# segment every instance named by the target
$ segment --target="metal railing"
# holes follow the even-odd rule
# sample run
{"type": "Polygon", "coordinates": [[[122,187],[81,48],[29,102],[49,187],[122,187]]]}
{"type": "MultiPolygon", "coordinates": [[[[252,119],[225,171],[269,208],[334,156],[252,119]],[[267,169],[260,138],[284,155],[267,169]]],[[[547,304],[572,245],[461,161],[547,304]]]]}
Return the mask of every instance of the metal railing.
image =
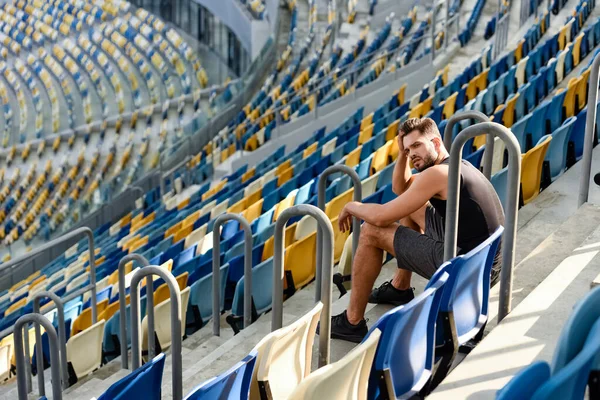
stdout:
{"type": "Polygon", "coordinates": [[[334,236],[333,229],[330,221],[323,211],[313,205],[301,204],[284,210],[277,219],[275,227],[274,240],[273,281],[272,306],[272,316],[271,331],[281,329],[283,322],[283,263],[285,235],[284,229],[289,219],[299,216],[309,215],[316,219],[323,233],[322,238],[323,246],[321,270],[316,269],[316,276],[321,275],[321,301],[323,305],[320,321],[319,348],[318,353],[318,366],[321,367],[328,364],[330,359],[331,311],[333,255],[334,236]]]}
{"type": "Polygon", "coordinates": [[[504,236],[502,246],[502,266],[500,276],[500,293],[498,319],[499,322],[510,312],[512,295],[512,284],[517,225],[521,169],[521,155],[519,143],[513,133],[507,128],[497,123],[491,122],[483,122],[471,126],[463,130],[455,139],[450,152],[450,158],[446,212],[444,254],[444,260],[450,260],[456,256],[458,225],[458,218],[460,195],[461,156],[464,145],[470,139],[476,136],[484,134],[501,138],[504,142],[509,155],[508,170],[508,185],[505,211],[506,215],[504,236]]]}
{"type": "Polygon", "coordinates": [[[221,282],[220,269],[221,265],[220,258],[220,228],[225,222],[233,220],[237,221],[242,227],[244,231],[244,302],[243,327],[246,328],[252,323],[252,253],[253,239],[251,226],[245,218],[236,214],[226,213],[218,216],[215,221],[213,227],[212,272],[212,307],[213,329],[213,335],[220,336],[220,330],[221,282]]]}
{"type": "MultiPolygon", "coordinates": [[[[60,361],[62,377],[62,389],[68,388],[68,372],[66,348],[66,337],[64,317],[64,305],[60,298],[55,293],[47,291],[43,291],[36,294],[33,299],[33,313],[41,315],[40,310],[40,300],[45,297],[50,298],[55,304],[57,310],[58,326],[58,334],[60,349],[60,361]]],[[[36,344],[35,342],[37,356],[36,361],[39,392],[41,397],[45,395],[44,380],[44,369],[42,341],[41,331],[38,323],[35,326],[36,344]]],[[[29,345],[25,348],[27,359],[29,359],[29,345]]]]}
{"type": "MultiPolygon", "coordinates": [[[[31,259],[37,255],[65,242],[81,236],[86,235],[88,243],[90,274],[90,284],[74,292],[62,299],[64,303],[91,290],[92,325],[97,322],[96,277],[95,252],[93,232],[89,227],[81,227],[44,244],[36,248],[31,251],[0,265],[0,273],[7,271],[12,272],[12,268],[22,263],[31,259]]],[[[13,332],[13,326],[0,332],[0,337],[3,337],[13,332]]]]}
{"type": "Polygon", "coordinates": [[[582,164],[582,169],[580,177],[580,187],[578,199],[578,208],[588,201],[592,161],[592,153],[594,142],[596,115],[596,104],[598,96],[598,90],[600,74],[600,54],[595,56],[592,64],[589,79],[588,89],[587,112],[582,164]]]}
{"type": "MultiPolygon", "coordinates": [[[[326,202],[326,192],[327,178],[332,174],[339,172],[348,175],[352,181],[354,189],[353,200],[358,202],[362,202],[362,183],[356,171],[352,168],[346,165],[340,164],[336,164],[329,167],[319,176],[318,183],[318,208],[325,212],[326,202]]],[[[353,216],[352,241],[352,252],[353,258],[356,253],[358,246],[360,235],[361,223],[359,218],[353,216]]],[[[323,244],[321,240],[323,233],[319,225],[317,229],[316,258],[317,271],[320,271],[322,267],[322,254],[323,244]]],[[[321,299],[321,277],[319,273],[316,276],[316,283],[315,300],[318,301],[321,299]]],[[[341,291],[343,286],[338,285],[341,291]]],[[[341,276],[343,282],[344,277],[341,276]]]]}
{"type": "MultiPolygon", "coordinates": [[[[443,139],[445,148],[450,152],[453,140],[453,130],[455,125],[461,120],[472,119],[478,122],[489,122],[490,120],[486,115],[479,111],[475,110],[469,110],[454,114],[448,119],[444,133],[443,139]]],[[[493,158],[494,148],[494,137],[491,135],[487,135],[486,140],[483,164],[483,175],[490,181],[493,158]]]]}
{"type": "MultiPolygon", "coordinates": [[[[171,312],[171,345],[172,367],[172,395],[174,400],[181,400],[183,396],[182,385],[182,346],[181,323],[182,319],[181,302],[181,295],[178,283],[174,276],[166,270],[158,266],[147,266],[134,273],[131,282],[131,289],[130,293],[131,299],[130,305],[132,330],[131,342],[132,352],[132,370],[135,370],[141,366],[141,348],[140,344],[141,324],[139,316],[140,302],[139,283],[146,276],[158,275],[166,282],[170,290],[171,312]]],[[[153,291],[146,290],[146,297],[153,296],[153,291]]],[[[154,331],[149,331],[152,335],[152,340],[154,340],[154,331]]]]}
{"type": "MultiPolygon", "coordinates": [[[[118,280],[119,300],[120,340],[121,364],[123,369],[128,369],[128,359],[127,355],[128,351],[127,340],[126,302],[125,273],[125,267],[127,263],[136,261],[143,267],[150,266],[149,261],[143,256],[135,253],[124,256],[120,261],[118,267],[118,280]]],[[[153,296],[149,296],[148,293],[153,293],[153,276],[148,276],[146,280],[146,309],[148,329],[148,355],[149,359],[153,358],[155,354],[154,337],[154,305],[153,296]]]]}
{"type": "MultiPolygon", "coordinates": [[[[494,40],[492,52],[492,61],[497,60],[504,50],[508,42],[509,35],[510,15],[510,10],[508,10],[503,16],[498,19],[496,26],[496,31],[494,35],[494,40]]],[[[525,2],[525,0],[522,1],[525,2]]]]}
{"type": "MultiPolygon", "coordinates": [[[[23,344],[23,331],[29,323],[33,323],[37,326],[42,325],[48,335],[50,351],[51,376],[52,386],[53,400],[62,400],[61,375],[59,354],[58,337],[56,331],[48,319],[39,314],[31,313],[23,316],[18,319],[14,326],[14,337],[17,375],[17,387],[19,400],[28,400],[27,390],[26,365],[30,361],[25,359],[23,344]]],[[[44,387],[44,383],[42,379],[40,390],[44,387]]]]}

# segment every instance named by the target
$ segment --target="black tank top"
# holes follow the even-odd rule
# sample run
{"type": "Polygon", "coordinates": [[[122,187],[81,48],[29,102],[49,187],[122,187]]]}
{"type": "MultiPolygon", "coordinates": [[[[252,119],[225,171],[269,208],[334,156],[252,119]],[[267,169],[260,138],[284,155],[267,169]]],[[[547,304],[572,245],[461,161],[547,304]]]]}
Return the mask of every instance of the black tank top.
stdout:
{"type": "MultiPolygon", "coordinates": [[[[461,254],[466,253],[480,244],[492,234],[500,225],[504,225],[504,215],[501,203],[494,188],[481,172],[463,159],[461,169],[460,193],[458,223],[457,245],[461,254]]],[[[446,213],[446,200],[431,198],[430,202],[440,216],[445,219],[446,213]]],[[[449,165],[449,161],[447,157],[441,164],[449,165]]]]}

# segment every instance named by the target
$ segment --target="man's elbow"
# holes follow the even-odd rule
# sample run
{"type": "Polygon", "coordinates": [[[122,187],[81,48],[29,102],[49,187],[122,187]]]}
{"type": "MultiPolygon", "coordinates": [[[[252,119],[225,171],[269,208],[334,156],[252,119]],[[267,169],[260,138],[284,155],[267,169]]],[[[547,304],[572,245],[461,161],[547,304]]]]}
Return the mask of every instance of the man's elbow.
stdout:
{"type": "Polygon", "coordinates": [[[376,215],[373,219],[373,225],[375,225],[377,227],[383,228],[388,226],[394,221],[391,221],[387,218],[383,217],[385,216],[376,215]]]}

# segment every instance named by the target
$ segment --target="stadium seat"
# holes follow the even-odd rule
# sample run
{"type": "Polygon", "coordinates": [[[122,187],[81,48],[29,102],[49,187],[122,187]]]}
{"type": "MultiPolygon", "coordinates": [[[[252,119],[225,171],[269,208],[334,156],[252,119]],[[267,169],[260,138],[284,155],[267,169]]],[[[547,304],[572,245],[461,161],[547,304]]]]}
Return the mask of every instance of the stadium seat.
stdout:
{"type": "Polygon", "coordinates": [[[370,371],[381,334],[380,330],[374,330],[365,341],[353,349],[339,361],[321,368],[311,374],[302,381],[290,395],[287,399],[294,400],[311,399],[315,400],[324,398],[367,399],[367,385],[370,371]]]}
{"type": "MultiPolygon", "coordinates": [[[[155,334],[161,349],[163,350],[169,348],[172,340],[171,333],[171,303],[169,299],[155,306],[154,312],[155,324],[155,334]]],[[[190,291],[190,287],[187,287],[181,291],[181,305],[180,305],[182,317],[181,326],[182,337],[185,333],[185,318],[187,310],[190,291]]],[[[142,349],[144,352],[149,347],[147,342],[148,338],[147,317],[144,317],[142,321],[142,349]]]]}
{"type": "Polygon", "coordinates": [[[117,382],[111,385],[97,400],[122,400],[134,397],[140,397],[150,400],[161,400],[161,386],[165,360],[165,355],[162,353],[155,357],[149,362],[145,364],[117,382]]]}
{"type": "Polygon", "coordinates": [[[71,364],[73,371],[78,379],[91,373],[101,365],[102,357],[102,341],[104,333],[105,321],[101,320],[95,324],[83,331],[75,335],[70,337],[66,345],[67,353],[67,362],[71,364]]]}
{"type": "Polygon", "coordinates": [[[550,366],[544,361],[538,361],[531,364],[513,377],[510,382],[497,392],[496,396],[496,400],[508,400],[517,399],[529,400],[533,398],[534,394],[543,384],[547,382],[550,377],[550,366]]]}
{"type": "MultiPolygon", "coordinates": [[[[212,318],[212,272],[207,275],[194,282],[190,287],[188,310],[183,316],[186,321],[186,327],[193,326],[199,328],[205,325],[212,318]]],[[[220,275],[221,291],[220,295],[221,303],[221,310],[224,310],[225,290],[229,268],[229,263],[220,267],[220,275]]]]}
{"type": "Polygon", "coordinates": [[[403,306],[397,307],[387,312],[370,328],[367,339],[376,332],[381,331],[381,335],[369,379],[368,390],[368,398],[407,398],[420,392],[426,385],[431,377],[433,366],[435,342],[435,326],[443,290],[448,278],[448,273],[435,274],[424,292],[403,306]]]}
{"type": "Polygon", "coordinates": [[[545,160],[549,163],[550,181],[555,181],[565,170],[567,166],[567,159],[568,143],[570,139],[572,130],[576,122],[576,116],[566,119],[563,125],[552,133],[552,139],[546,153],[545,160]]]}
{"type": "Polygon", "coordinates": [[[267,398],[276,399],[286,399],[300,382],[308,376],[311,370],[312,350],[316,329],[323,306],[320,301],[314,308],[293,324],[273,332],[273,338],[268,349],[265,349],[266,354],[262,354],[256,377],[260,388],[264,386],[267,398]]]}
{"type": "Polygon", "coordinates": [[[207,381],[193,389],[191,393],[186,396],[184,400],[233,399],[247,399],[250,388],[250,381],[253,370],[258,367],[255,365],[256,359],[256,352],[253,351],[242,360],[234,365],[231,369],[224,373],[207,381]]]}
{"type": "Polygon", "coordinates": [[[521,179],[521,189],[523,204],[527,204],[538,196],[540,189],[541,179],[543,167],[543,162],[552,138],[549,134],[542,137],[534,147],[522,156],[521,179]]]}

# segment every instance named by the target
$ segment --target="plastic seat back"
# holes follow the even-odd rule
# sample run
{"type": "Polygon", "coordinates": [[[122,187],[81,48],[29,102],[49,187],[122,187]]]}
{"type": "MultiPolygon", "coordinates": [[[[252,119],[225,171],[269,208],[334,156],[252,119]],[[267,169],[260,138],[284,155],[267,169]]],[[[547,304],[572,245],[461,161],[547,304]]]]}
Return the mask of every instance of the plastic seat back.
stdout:
{"type": "Polygon", "coordinates": [[[407,398],[419,392],[425,385],[431,376],[433,365],[435,341],[435,327],[443,288],[449,276],[444,274],[422,293],[409,303],[391,310],[382,316],[370,329],[368,337],[377,330],[382,331],[369,380],[368,391],[368,398],[407,398]]]}
{"type": "MultiPolygon", "coordinates": [[[[273,258],[271,257],[253,268],[252,273],[252,298],[259,316],[271,308],[272,294],[273,264],[273,258]]],[[[244,277],[243,277],[237,282],[232,305],[232,314],[238,316],[244,315],[243,314],[244,277]]]]}
{"type": "Polygon", "coordinates": [[[590,329],[586,331],[581,327],[582,334],[587,334],[582,347],[575,357],[559,370],[553,369],[552,377],[536,391],[531,400],[583,399],[586,392],[587,385],[591,370],[596,366],[598,355],[600,352],[600,319],[597,319],[593,324],[590,329]]]}
{"type": "Polygon", "coordinates": [[[161,400],[161,386],[165,360],[165,356],[162,352],[152,360],[112,385],[97,399],[100,400],[125,400],[129,398],[142,398],[150,400],[161,400]]]}
{"type": "Polygon", "coordinates": [[[323,306],[319,301],[314,308],[294,323],[277,331],[274,337],[258,365],[257,380],[262,391],[266,392],[267,398],[279,399],[287,398],[294,389],[311,371],[312,349],[317,325],[323,306]]]}
{"type": "Polygon", "coordinates": [[[545,361],[538,361],[531,364],[517,373],[503,388],[496,393],[496,400],[511,400],[515,399],[530,400],[538,388],[544,384],[550,377],[550,369],[548,365],[545,361]]]}
{"type": "Polygon", "coordinates": [[[552,138],[549,134],[540,139],[537,145],[526,153],[522,158],[521,188],[524,204],[528,203],[537,197],[540,191],[540,187],[543,163],[544,159],[552,138]]]}
{"type": "Polygon", "coordinates": [[[191,393],[186,396],[185,400],[227,399],[247,399],[249,394],[251,379],[256,360],[256,352],[254,351],[236,364],[228,371],[218,376],[207,381],[193,389],[191,393]]]}
{"type": "Polygon", "coordinates": [[[577,118],[575,117],[571,117],[566,120],[563,125],[553,132],[551,141],[545,157],[545,160],[549,162],[550,166],[550,177],[552,181],[559,177],[565,170],[567,166],[567,156],[568,144],[572,130],[577,118]]]}
{"type": "MultiPolygon", "coordinates": [[[[171,308],[170,299],[168,299],[155,306],[154,310],[155,320],[155,332],[161,347],[163,350],[169,347],[171,344],[172,339],[171,334],[171,308]]],[[[191,288],[187,287],[180,292],[181,296],[181,302],[180,306],[182,318],[181,325],[182,338],[185,333],[185,317],[188,305],[189,296],[191,288]]],[[[147,325],[147,316],[142,321],[142,349],[147,351],[148,339],[147,334],[148,330],[147,325]]]]}
{"type": "Polygon", "coordinates": [[[475,337],[484,326],[487,321],[491,270],[504,228],[500,226],[491,236],[478,246],[466,254],[458,256],[448,262],[452,265],[449,279],[444,290],[440,308],[441,312],[453,312],[458,343],[458,345],[462,345],[475,337]]]}
{"type": "MultiPolygon", "coordinates": [[[[194,321],[198,323],[201,321],[202,325],[209,321],[212,316],[212,272],[210,274],[196,281],[190,288],[189,303],[187,313],[183,317],[188,321],[194,321]],[[200,321],[196,321],[197,317],[200,321]]],[[[220,295],[221,303],[221,310],[224,310],[225,290],[229,265],[226,264],[220,267],[220,275],[221,291],[220,295]]]]}
{"type": "Polygon", "coordinates": [[[552,365],[552,370],[554,374],[568,364],[582,349],[586,338],[593,325],[600,316],[600,287],[596,287],[590,291],[587,295],[576,304],[568,319],[565,323],[555,350],[552,365]]]}
{"type": "Polygon", "coordinates": [[[342,399],[355,399],[360,400],[367,399],[367,387],[369,375],[381,333],[377,328],[370,335],[363,343],[353,349],[339,361],[321,368],[311,374],[298,385],[287,399],[293,400],[342,399]]]}
{"type": "Polygon", "coordinates": [[[74,336],[71,336],[66,345],[67,351],[67,360],[72,366],[76,376],[79,378],[87,375],[99,367],[102,360],[102,343],[104,332],[105,320],[100,321],[83,331],[74,336]]]}
{"type": "Polygon", "coordinates": [[[495,189],[498,196],[504,209],[506,209],[507,184],[508,174],[508,167],[506,167],[496,173],[492,176],[490,181],[495,189]]]}

